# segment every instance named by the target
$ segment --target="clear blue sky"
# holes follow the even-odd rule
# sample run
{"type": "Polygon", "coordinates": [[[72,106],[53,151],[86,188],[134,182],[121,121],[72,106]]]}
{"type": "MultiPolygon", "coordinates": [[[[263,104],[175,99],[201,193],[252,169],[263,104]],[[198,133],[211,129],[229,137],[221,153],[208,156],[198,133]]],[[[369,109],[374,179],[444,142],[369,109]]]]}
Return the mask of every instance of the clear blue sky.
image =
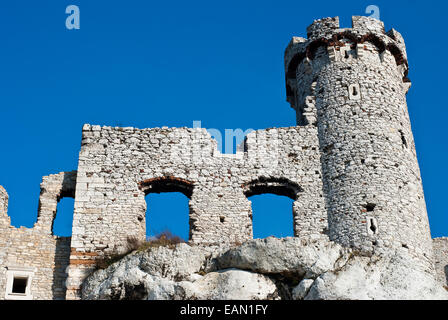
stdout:
{"type": "MultiPolygon", "coordinates": [[[[408,94],[408,103],[422,175],[432,233],[434,237],[448,235],[448,211],[446,205],[446,184],[448,177],[445,164],[448,156],[446,126],[448,115],[446,82],[447,66],[445,62],[448,47],[445,22],[448,5],[441,1],[250,1],[60,1],[0,1],[0,135],[1,139],[0,182],[10,194],[9,213],[15,226],[32,226],[36,218],[41,176],[76,169],[83,123],[144,128],[160,126],[192,126],[194,120],[201,120],[203,127],[221,130],[239,128],[243,130],[296,125],[294,112],[285,101],[283,58],[284,50],[292,36],[306,36],[306,27],[316,18],[340,15],[342,27],[349,27],[351,15],[365,15],[365,8],[372,4],[377,5],[387,29],[393,27],[403,34],[407,45],[413,87],[408,94]],[[81,12],[81,30],[67,30],[65,26],[65,8],[72,4],[78,5],[81,12]]],[[[259,236],[268,235],[272,227],[265,218],[274,211],[285,211],[285,221],[292,221],[289,200],[273,201],[274,195],[254,200],[255,224],[259,236]]],[[[186,200],[178,195],[167,196],[180,201],[166,201],[166,195],[147,200],[154,212],[169,208],[171,221],[180,221],[174,213],[182,212],[186,224],[186,200]],[[177,202],[182,209],[166,206],[167,202],[177,202]]],[[[178,224],[172,226],[158,219],[156,213],[151,228],[161,231],[165,225],[184,235],[178,224]]],[[[70,220],[66,217],[61,233],[69,233],[70,220]]]]}

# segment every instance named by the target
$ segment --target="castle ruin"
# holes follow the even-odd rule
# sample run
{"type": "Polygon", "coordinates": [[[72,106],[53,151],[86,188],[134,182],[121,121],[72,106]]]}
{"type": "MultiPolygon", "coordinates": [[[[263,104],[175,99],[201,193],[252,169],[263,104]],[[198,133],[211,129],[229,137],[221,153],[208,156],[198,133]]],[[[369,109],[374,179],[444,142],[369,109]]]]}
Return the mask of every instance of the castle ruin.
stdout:
{"type": "Polygon", "coordinates": [[[142,129],[84,125],[77,170],[44,177],[41,186],[38,217],[33,228],[13,228],[7,215],[8,195],[0,186],[0,299],[79,299],[81,284],[94,267],[95,260],[102,255],[123,250],[129,237],[146,238],[146,207],[145,196],[150,193],[181,192],[189,198],[190,244],[206,246],[242,242],[252,239],[252,210],[249,196],[267,193],[287,196],[293,199],[294,237],[316,239],[327,238],[344,246],[370,252],[404,247],[428,270],[438,276],[441,282],[447,284],[445,270],[448,263],[448,238],[431,239],[421,179],[406,101],[406,94],[410,87],[406,50],[402,35],[393,29],[386,33],[382,22],[368,17],[354,16],[352,28],[340,28],[338,17],[317,20],[307,28],[307,39],[294,36],[285,51],[286,99],[297,112],[297,126],[253,131],[234,154],[221,154],[217,149],[217,143],[204,128],[158,128],[142,129]],[[70,238],[53,236],[52,229],[58,201],[66,196],[75,199],[72,233],[70,238]],[[24,292],[13,292],[14,285],[24,292]]]}

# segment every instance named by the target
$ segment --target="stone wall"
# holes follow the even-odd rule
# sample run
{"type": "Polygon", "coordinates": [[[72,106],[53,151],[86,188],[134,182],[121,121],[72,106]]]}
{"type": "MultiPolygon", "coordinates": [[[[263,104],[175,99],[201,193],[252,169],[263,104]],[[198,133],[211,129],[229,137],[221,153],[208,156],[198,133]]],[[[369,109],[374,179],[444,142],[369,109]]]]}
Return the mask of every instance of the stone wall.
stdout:
{"type": "Polygon", "coordinates": [[[252,238],[252,209],[248,196],[269,192],[288,196],[295,200],[291,211],[294,216],[294,230],[297,237],[321,237],[326,230],[327,218],[323,200],[317,132],[314,126],[261,130],[250,133],[240,151],[233,155],[223,154],[217,151],[217,145],[205,129],[169,128],[138,129],[104,127],[85,125],[83,129],[82,147],[79,158],[72,240],[72,253],[73,267],[70,272],[69,287],[74,290],[78,289],[83,274],[80,270],[90,264],[96,253],[119,252],[129,237],[145,238],[145,218],[146,208],[145,195],[152,192],[171,191],[181,191],[190,198],[190,243],[206,245],[243,242],[252,238]]]}
{"type": "Polygon", "coordinates": [[[435,262],[435,267],[438,279],[441,284],[448,288],[448,237],[437,238],[433,239],[433,243],[435,262]]]}
{"type": "Polygon", "coordinates": [[[1,208],[7,208],[7,195],[5,190],[0,186],[0,300],[5,298],[7,279],[6,275],[8,270],[12,270],[16,268],[34,270],[31,282],[31,292],[33,299],[43,299],[47,300],[58,299],[65,299],[66,288],[65,283],[67,276],[66,271],[69,262],[70,248],[70,237],[60,237],[52,235],[52,225],[56,214],[57,202],[63,197],[73,197],[77,172],[70,172],[44,177],[41,186],[41,192],[39,203],[38,219],[33,228],[16,228],[10,225],[10,220],[6,211],[1,208]]]}

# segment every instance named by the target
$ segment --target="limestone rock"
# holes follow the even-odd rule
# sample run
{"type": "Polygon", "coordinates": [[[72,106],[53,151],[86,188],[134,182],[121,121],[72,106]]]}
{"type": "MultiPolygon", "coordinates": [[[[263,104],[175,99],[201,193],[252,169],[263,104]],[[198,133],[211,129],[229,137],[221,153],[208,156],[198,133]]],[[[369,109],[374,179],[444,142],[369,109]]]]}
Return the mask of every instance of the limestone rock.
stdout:
{"type": "Polygon", "coordinates": [[[208,254],[206,250],[183,243],[182,243],[172,248],[164,247],[160,247],[137,253],[135,262],[141,270],[149,274],[166,278],[179,280],[189,276],[200,271],[208,254]]]}
{"type": "Polygon", "coordinates": [[[356,251],[342,248],[333,242],[324,240],[308,242],[293,238],[278,239],[274,238],[250,241],[238,247],[211,252],[210,247],[190,246],[186,244],[179,244],[173,248],[167,247],[152,248],[146,251],[132,253],[105,269],[94,272],[82,285],[82,299],[154,299],[161,300],[204,299],[227,300],[304,299],[308,300],[321,299],[329,300],[352,299],[448,299],[448,293],[434,275],[428,272],[423,265],[405,249],[393,250],[379,254],[363,255],[356,251]]]}
{"type": "Polygon", "coordinates": [[[176,281],[165,278],[150,275],[140,270],[136,267],[126,270],[126,262],[110,270],[101,270],[83,286],[83,299],[92,300],[129,299],[170,300],[229,300],[233,299],[248,300],[278,299],[277,288],[273,281],[264,275],[236,269],[223,270],[209,273],[202,277],[198,277],[193,281],[176,281]]]}
{"type": "Polygon", "coordinates": [[[187,299],[213,300],[255,300],[278,299],[277,287],[271,279],[264,275],[236,269],[227,269],[209,273],[202,278],[191,283],[183,282],[180,284],[185,291],[185,295],[187,299]]]}
{"type": "Polygon", "coordinates": [[[284,238],[280,239],[272,237],[264,239],[259,239],[247,242],[236,248],[229,250],[217,258],[217,265],[221,268],[238,268],[266,274],[279,274],[288,275],[292,274],[300,277],[313,278],[328,270],[334,268],[335,263],[340,259],[347,250],[333,242],[323,240],[311,242],[307,242],[297,238],[284,238]]]}
{"type": "Polygon", "coordinates": [[[292,291],[292,298],[295,300],[302,300],[307,294],[311,286],[313,285],[314,281],[315,280],[309,279],[303,279],[292,291]]]}
{"type": "Polygon", "coordinates": [[[416,300],[431,299],[433,300],[448,299],[448,293],[436,279],[433,275],[425,271],[421,265],[403,249],[372,257],[353,256],[342,268],[335,270],[328,271],[317,278],[313,283],[305,299],[310,300],[322,299],[325,300],[371,300],[416,300]]]}

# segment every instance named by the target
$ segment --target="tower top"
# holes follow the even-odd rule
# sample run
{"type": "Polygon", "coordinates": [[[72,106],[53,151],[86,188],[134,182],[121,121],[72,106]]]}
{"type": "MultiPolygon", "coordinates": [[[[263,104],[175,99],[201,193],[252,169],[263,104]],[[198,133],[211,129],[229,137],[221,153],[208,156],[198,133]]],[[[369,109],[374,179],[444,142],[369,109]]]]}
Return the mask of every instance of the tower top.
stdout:
{"type": "Polygon", "coordinates": [[[365,42],[369,42],[376,46],[381,54],[387,49],[394,56],[397,64],[401,69],[403,74],[403,78],[407,78],[408,70],[408,66],[406,48],[403,38],[399,32],[394,29],[386,32],[382,21],[372,18],[364,16],[352,16],[352,28],[340,28],[339,17],[331,17],[315,20],[307,29],[307,38],[297,37],[292,38],[285,51],[285,72],[286,78],[287,100],[290,101],[292,94],[292,90],[289,83],[295,80],[296,76],[296,68],[304,58],[313,59],[315,51],[322,46],[333,46],[337,45],[341,39],[348,39],[356,46],[365,42]]]}

